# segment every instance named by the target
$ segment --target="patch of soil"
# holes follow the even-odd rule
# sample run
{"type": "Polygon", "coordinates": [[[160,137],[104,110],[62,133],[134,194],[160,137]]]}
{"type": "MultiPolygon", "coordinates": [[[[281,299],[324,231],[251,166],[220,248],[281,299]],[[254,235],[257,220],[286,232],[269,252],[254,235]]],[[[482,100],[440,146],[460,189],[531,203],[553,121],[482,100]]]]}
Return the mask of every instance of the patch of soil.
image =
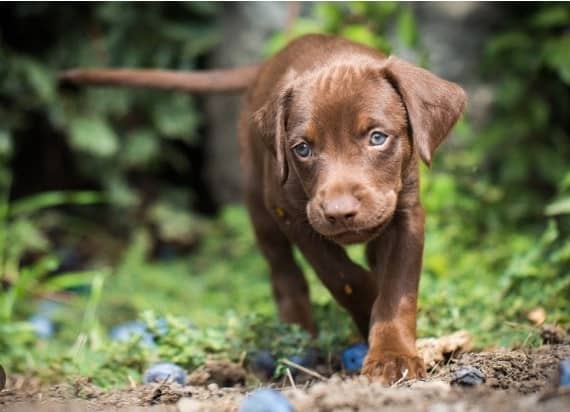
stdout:
{"type": "MultiPolygon", "coordinates": [[[[338,374],[324,381],[310,381],[302,386],[296,382],[293,388],[287,380],[279,387],[297,412],[368,411],[397,411],[456,412],[490,410],[494,412],[511,411],[537,411],[550,412],[567,410],[570,403],[570,390],[555,387],[555,382],[560,360],[570,358],[570,345],[566,342],[533,349],[468,353],[437,363],[427,380],[406,382],[387,388],[361,377],[354,377],[338,374]],[[450,385],[455,372],[465,366],[476,367],[486,376],[486,383],[468,388],[450,385]]],[[[83,380],[44,389],[35,383],[25,384],[9,381],[6,389],[0,392],[0,411],[20,412],[45,411],[49,412],[62,411],[113,411],[170,412],[237,411],[242,400],[254,388],[242,386],[245,372],[235,364],[210,362],[191,375],[187,386],[172,384],[139,385],[119,390],[104,391],[83,380]]]]}
{"type": "Polygon", "coordinates": [[[247,374],[245,370],[242,366],[226,360],[210,360],[190,374],[187,380],[187,384],[194,386],[202,386],[210,384],[215,384],[221,387],[231,387],[244,384],[246,380],[247,374]]]}

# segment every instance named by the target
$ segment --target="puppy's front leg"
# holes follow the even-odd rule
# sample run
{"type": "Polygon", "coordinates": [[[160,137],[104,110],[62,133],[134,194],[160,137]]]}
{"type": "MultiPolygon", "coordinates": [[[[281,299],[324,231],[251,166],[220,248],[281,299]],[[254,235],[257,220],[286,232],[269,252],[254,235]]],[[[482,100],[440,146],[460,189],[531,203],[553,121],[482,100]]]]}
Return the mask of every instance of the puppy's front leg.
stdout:
{"type": "Polygon", "coordinates": [[[303,230],[297,230],[293,235],[294,241],[316,272],[320,279],[338,303],[348,311],[364,338],[368,336],[370,323],[370,314],[372,306],[378,294],[377,285],[370,272],[351,261],[343,248],[304,227],[303,230]]]}
{"type": "Polygon", "coordinates": [[[397,212],[391,224],[381,236],[369,244],[367,253],[373,263],[373,273],[379,277],[379,293],[372,307],[368,354],[364,361],[362,373],[370,377],[379,379],[382,383],[391,384],[405,375],[408,378],[419,378],[425,376],[425,369],[422,359],[417,356],[416,347],[416,317],[418,288],[422,262],[424,235],[424,212],[419,204],[408,209],[397,212]]]}

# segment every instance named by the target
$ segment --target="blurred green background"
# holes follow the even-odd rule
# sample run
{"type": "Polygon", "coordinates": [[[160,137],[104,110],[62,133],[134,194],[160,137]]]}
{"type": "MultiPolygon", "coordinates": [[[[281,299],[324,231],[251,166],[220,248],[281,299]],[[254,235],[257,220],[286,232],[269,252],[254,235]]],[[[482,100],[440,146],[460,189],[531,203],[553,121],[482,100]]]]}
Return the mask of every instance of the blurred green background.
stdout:
{"type": "MultiPolygon", "coordinates": [[[[152,4],[94,3],[84,6],[38,4],[0,6],[0,362],[14,370],[58,379],[76,374],[96,375],[100,384],[125,383],[125,374],[138,375],[152,359],[170,359],[193,369],[211,355],[237,359],[252,348],[269,347],[276,353],[287,354],[314,345],[331,352],[359,338],[307,266],[312,297],[322,332],[316,344],[298,329],[277,324],[265,264],[257,250],[244,206],[220,198],[206,171],[218,165],[208,151],[212,128],[207,99],[177,93],[112,89],[59,90],[56,73],[70,67],[146,67],[188,70],[209,68],[227,39],[230,24],[238,33],[249,29],[236,17],[248,4],[199,3],[152,4]],[[142,347],[137,339],[109,345],[108,331],[113,325],[142,318],[153,331],[159,319],[166,319],[170,329],[155,348],[142,347]],[[34,314],[48,319],[54,330],[43,338],[30,318],[34,314]],[[267,341],[270,330],[283,339],[267,341]]],[[[474,335],[477,348],[539,344],[539,329],[526,318],[531,309],[544,308],[547,322],[569,327],[570,315],[570,8],[565,2],[486,7],[473,18],[459,23],[458,38],[473,36],[479,22],[490,20],[474,59],[450,79],[460,82],[465,74],[472,106],[430,168],[423,170],[422,191],[427,214],[427,236],[420,297],[419,336],[434,336],[465,328],[474,335]],[[474,96],[489,96],[484,106],[474,96]]],[[[311,32],[334,33],[410,59],[437,72],[437,60],[430,40],[428,9],[405,3],[307,3],[287,34],[283,24],[263,29],[257,59],[273,54],[293,36],[311,32]]],[[[216,136],[215,145],[230,145],[231,136],[216,136]]],[[[361,248],[350,248],[351,256],[362,261],[361,248]]],[[[463,59],[460,54],[447,61],[450,67],[463,59]]]]}

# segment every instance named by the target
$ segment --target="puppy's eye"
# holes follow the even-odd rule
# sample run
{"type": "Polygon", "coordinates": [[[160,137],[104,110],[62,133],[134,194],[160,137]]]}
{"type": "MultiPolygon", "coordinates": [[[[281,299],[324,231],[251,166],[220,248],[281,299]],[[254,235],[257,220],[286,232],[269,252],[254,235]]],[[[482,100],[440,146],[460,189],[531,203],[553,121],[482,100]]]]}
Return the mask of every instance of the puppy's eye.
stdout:
{"type": "Polygon", "coordinates": [[[370,145],[375,146],[379,146],[383,145],[386,141],[388,137],[387,135],[378,131],[375,131],[371,133],[369,141],[370,145]]]}
{"type": "Polygon", "coordinates": [[[306,158],[310,156],[312,152],[312,150],[309,144],[307,143],[303,142],[293,147],[293,151],[297,154],[296,155],[302,158],[306,158]]]}

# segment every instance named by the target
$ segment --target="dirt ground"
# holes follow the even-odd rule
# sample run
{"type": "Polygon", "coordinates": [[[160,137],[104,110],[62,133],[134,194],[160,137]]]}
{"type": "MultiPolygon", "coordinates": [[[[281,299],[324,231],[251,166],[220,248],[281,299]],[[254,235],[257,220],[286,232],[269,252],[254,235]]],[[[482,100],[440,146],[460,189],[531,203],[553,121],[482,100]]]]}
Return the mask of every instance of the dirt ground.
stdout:
{"type": "MultiPolygon", "coordinates": [[[[390,387],[384,387],[365,378],[335,374],[325,380],[309,379],[300,372],[293,381],[286,378],[280,383],[271,385],[287,397],[297,412],[314,411],[417,411],[440,412],[485,411],[570,411],[570,390],[556,386],[560,360],[570,358],[570,341],[546,345],[536,349],[469,352],[445,359],[431,359],[432,368],[429,378],[424,381],[403,382],[390,387]],[[477,367],[486,377],[485,383],[470,387],[463,387],[452,383],[457,371],[466,366],[477,367]]],[[[172,384],[132,385],[128,388],[105,392],[84,380],[44,388],[24,379],[10,379],[6,388],[0,392],[0,411],[21,412],[42,411],[51,412],[116,411],[167,412],[238,411],[243,397],[256,388],[242,384],[245,371],[240,372],[240,365],[227,364],[227,368],[220,368],[220,363],[212,362],[189,376],[187,386],[172,384]]]]}

